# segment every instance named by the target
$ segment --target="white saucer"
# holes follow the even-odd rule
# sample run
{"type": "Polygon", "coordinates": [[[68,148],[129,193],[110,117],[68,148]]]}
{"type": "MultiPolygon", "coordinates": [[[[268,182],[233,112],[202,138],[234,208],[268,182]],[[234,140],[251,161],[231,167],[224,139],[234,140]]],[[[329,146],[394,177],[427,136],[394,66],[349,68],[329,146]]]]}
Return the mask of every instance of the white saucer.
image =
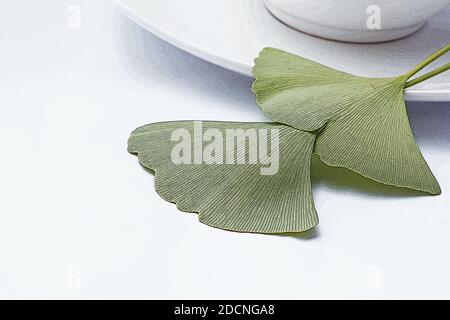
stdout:
{"type": "MultiPolygon", "coordinates": [[[[129,17],[148,30],[179,48],[208,61],[228,69],[250,76],[254,59],[263,47],[274,47],[294,53],[334,68],[360,76],[379,77],[399,75],[411,69],[424,58],[450,42],[450,6],[432,19],[422,28],[414,34],[398,41],[376,44],[354,44],[330,41],[298,32],[286,26],[274,18],[266,9],[260,0],[117,0],[118,5],[129,17]]],[[[450,71],[436,77],[407,90],[405,98],[410,101],[450,101],[450,71]]],[[[450,54],[447,54],[425,70],[424,72],[450,62],[450,54]]]]}

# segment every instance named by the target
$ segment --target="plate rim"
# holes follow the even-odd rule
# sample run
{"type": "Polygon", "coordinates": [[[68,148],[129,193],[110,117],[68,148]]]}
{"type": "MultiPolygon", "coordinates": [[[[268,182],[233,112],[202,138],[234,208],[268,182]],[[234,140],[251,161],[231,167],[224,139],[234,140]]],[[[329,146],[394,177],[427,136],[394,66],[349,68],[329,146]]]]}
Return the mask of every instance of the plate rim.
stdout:
{"type": "MultiPolygon", "coordinates": [[[[131,8],[126,4],[127,0],[114,0],[115,3],[120,12],[146,30],[177,48],[193,55],[203,60],[228,70],[253,78],[252,67],[240,62],[229,59],[216,53],[212,53],[182,39],[160,28],[149,21],[138,12],[131,8]]],[[[405,100],[412,102],[450,102],[450,90],[426,89],[407,89],[405,92],[405,100]]]]}

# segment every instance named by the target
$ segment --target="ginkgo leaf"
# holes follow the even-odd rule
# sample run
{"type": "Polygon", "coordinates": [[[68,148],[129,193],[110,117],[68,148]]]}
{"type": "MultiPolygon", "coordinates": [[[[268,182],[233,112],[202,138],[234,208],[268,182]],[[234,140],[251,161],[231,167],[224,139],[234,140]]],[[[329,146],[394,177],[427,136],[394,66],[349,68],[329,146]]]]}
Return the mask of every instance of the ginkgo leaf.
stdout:
{"type": "Polygon", "coordinates": [[[266,47],[255,61],[254,73],[255,79],[252,89],[263,112],[273,120],[301,130],[319,132],[314,150],[327,165],[348,168],[366,177],[385,184],[409,188],[435,194],[441,194],[439,184],[429,168],[417,145],[410,126],[403,95],[406,83],[411,74],[407,74],[392,78],[367,78],[350,75],[283,51],[266,47]]]}
{"type": "Polygon", "coordinates": [[[132,133],[127,146],[130,153],[137,154],[141,164],[155,172],[155,189],[166,200],[176,204],[181,211],[198,213],[202,223],[218,228],[240,232],[273,233],[302,232],[313,228],[319,223],[311,192],[310,171],[311,157],[316,135],[283,125],[271,123],[242,123],[180,121],[150,124],[139,128],[132,133]]]}

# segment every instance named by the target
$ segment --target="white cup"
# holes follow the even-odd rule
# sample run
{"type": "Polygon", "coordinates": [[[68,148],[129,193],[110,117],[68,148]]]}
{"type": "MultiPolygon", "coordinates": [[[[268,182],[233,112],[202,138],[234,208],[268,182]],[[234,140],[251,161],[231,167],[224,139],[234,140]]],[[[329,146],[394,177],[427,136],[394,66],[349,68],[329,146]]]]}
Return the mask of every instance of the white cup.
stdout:
{"type": "Polygon", "coordinates": [[[429,18],[435,15],[450,4],[450,0],[264,0],[267,7],[272,14],[287,25],[304,32],[314,35],[335,40],[351,42],[362,42],[367,43],[387,41],[401,38],[409,35],[421,28],[429,18]]]}

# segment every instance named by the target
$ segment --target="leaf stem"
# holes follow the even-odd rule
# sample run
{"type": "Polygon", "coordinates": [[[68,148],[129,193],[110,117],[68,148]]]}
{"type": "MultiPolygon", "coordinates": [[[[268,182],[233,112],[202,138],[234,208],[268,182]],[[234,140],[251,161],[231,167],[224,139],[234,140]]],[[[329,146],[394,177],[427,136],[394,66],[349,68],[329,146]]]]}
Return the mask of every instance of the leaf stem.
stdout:
{"type": "Polygon", "coordinates": [[[445,65],[426,74],[416,78],[413,80],[407,82],[405,86],[405,89],[415,85],[431,78],[450,69],[450,63],[445,65]]]}
{"type": "Polygon", "coordinates": [[[412,76],[416,74],[431,63],[433,62],[446,53],[450,51],[450,43],[445,46],[424,60],[420,63],[412,70],[407,73],[406,72],[407,79],[411,78],[412,76]]]}

